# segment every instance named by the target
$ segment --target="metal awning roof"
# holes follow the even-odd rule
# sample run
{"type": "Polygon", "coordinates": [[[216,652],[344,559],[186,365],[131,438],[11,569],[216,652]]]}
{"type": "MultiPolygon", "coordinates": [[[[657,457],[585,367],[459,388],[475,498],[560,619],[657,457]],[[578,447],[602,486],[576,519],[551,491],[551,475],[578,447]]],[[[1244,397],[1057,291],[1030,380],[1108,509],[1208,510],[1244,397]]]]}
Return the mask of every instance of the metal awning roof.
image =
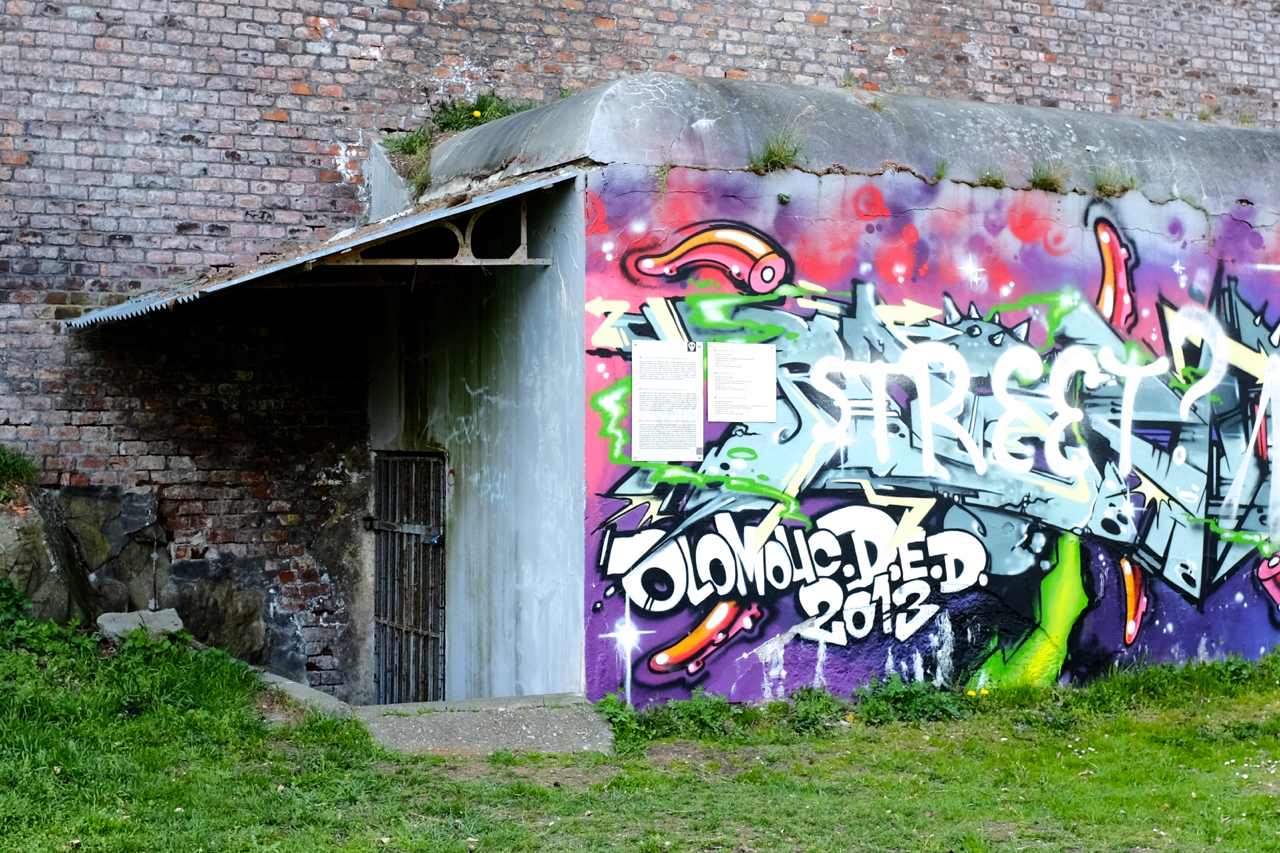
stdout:
{"type": "MultiPolygon", "coordinates": [[[[101,309],[64,322],[70,327],[81,328],[97,323],[116,321],[192,301],[202,296],[301,268],[308,269],[314,264],[339,262],[342,256],[430,226],[443,220],[491,206],[499,202],[572,179],[578,175],[577,169],[563,169],[552,173],[535,176],[474,197],[462,203],[420,212],[409,211],[360,228],[339,234],[314,248],[287,258],[249,269],[207,274],[194,281],[175,286],[168,286],[108,308],[101,309]]],[[[505,261],[475,261],[475,263],[548,263],[542,260],[522,258],[505,261]]],[[[468,248],[460,239],[460,252],[468,248]]]]}

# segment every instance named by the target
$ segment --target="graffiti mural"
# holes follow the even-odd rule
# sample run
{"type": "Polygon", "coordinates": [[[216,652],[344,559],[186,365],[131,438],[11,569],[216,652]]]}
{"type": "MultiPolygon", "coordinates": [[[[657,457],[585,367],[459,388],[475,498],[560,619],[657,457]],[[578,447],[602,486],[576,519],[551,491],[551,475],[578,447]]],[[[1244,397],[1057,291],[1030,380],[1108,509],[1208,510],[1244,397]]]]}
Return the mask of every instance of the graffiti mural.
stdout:
{"type": "Polygon", "coordinates": [[[777,176],[671,170],[660,193],[646,171],[614,166],[594,181],[588,194],[588,411],[587,672],[591,697],[622,689],[637,703],[685,696],[697,686],[741,700],[781,697],[806,683],[844,693],[889,673],[942,686],[1042,683],[1088,676],[1113,663],[1261,653],[1280,639],[1280,496],[1269,473],[1280,388],[1280,249],[1274,225],[1254,225],[1248,208],[1213,222],[1186,204],[1153,205],[1134,192],[1117,201],[921,182],[910,176],[777,176]],[[702,459],[634,462],[630,454],[631,346],[646,341],[770,343],[776,347],[776,423],[705,423],[702,459]]]}

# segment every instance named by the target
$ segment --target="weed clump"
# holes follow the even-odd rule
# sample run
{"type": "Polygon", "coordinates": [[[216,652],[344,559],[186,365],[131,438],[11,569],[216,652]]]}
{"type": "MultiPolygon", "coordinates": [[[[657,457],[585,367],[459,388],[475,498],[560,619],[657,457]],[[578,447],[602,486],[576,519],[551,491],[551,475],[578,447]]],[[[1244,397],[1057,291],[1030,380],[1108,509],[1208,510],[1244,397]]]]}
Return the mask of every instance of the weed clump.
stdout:
{"type": "MultiPolygon", "coordinates": [[[[640,755],[653,741],[672,738],[725,743],[794,743],[799,738],[828,737],[850,723],[876,727],[898,724],[946,723],[981,716],[1004,720],[1018,728],[1062,735],[1092,721],[1110,719],[1139,711],[1200,707],[1216,699],[1234,699],[1275,690],[1280,681],[1280,654],[1270,654],[1253,663],[1238,657],[1181,666],[1173,664],[1114,667],[1097,680],[1082,686],[1043,685],[976,688],[966,691],[938,689],[928,682],[905,681],[895,673],[883,682],[876,679],[854,692],[849,703],[823,690],[802,686],[787,700],[756,705],[729,702],[726,698],[696,689],[690,700],[669,702],[637,711],[615,694],[610,694],[596,706],[615,731],[615,749],[622,755],[640,755]]],[[[1204,737],[1235,741],[1280,733],[1279,717],[1258,729],[1256,724],[1206,728],[1204,737]]]]}
{"type": "Polygon", "coordinates": [[[943,157],[937,157],[935,163],[935,167],[934,182],[936,183],[945,178],[949,170],[950,164],[949,158],[943,157]]]}
{"type": "Polygon", "coordinates": [[[429,149],[434,138],[434,129],[430,123],[425,123],[412,132],[394,135],[386,139],[382,144],[385,150],[410,156],[416,156],[422,154],[429,149]]]}
{"type": "Polygon", "coordinates": [[[763,150],[750,155],[749,162],[750,170],[760,175],[775,171],[792,168],[795,164],[800,151],[800,144],[793,130],[780,130],[772,132],[765,138],[763,150]]]}
{"type": "Polygon", "coordinates": [[[701,741],[782,743],[794,741],[797,736],[821,736],[837,726],[848,711],[848,706],[826,691],[806,686],[798,689],[788,701],[774,701],[761,706],[729,702],[726,697],[696,688],[689,700],[675,700],[638,711],[616,694],[609,694],[597,704],[597,708],[614,730],[615,750],[622,754],[639,754],[653,741],[672,738],[701,741]]]}
{"type": "Polygon", "coordinates": [[[0,446],[0,502],[8,502],[18,497],[19,490],[33,487],[37,474],[33,461],[23,454],[0,446]]]}
{"type": "Polygon", "coordinates": [[[1100,197],[1118,197],[1123,195],[1128,191],[1136,188],[1136,182],[1133,177],[1125,175],[1118,167],[1108,166],[1095,171],[1093,181],[1093,193],[1100,197]]]}
{"type": "Polygon", "coordinates": [[[969,709],[964,699],[951,691],[941,690],[926,682],[905,682],[895,673],[882,682],[873,678],[868,686],[858,689],[854,694],[856,716],[870,725],[881,725],[892,722],[921,722],[959,719],[967,716],[969,709]]]}
{"type": "Polygon", "coordinates": [[[435,115],[413,131],[388,137],[382,144],[386,151],[399,156],[398,171],[406,177],[416,196],[421,194],[431,185],[430,152],[440,134],[463,131],[534,107],[534,102],[502,98],[492,94],[478,96],[474,102],[458,99],[441,104],[435,115]]]}
{"type": "Polygon", "coordinates": [[[1036,161],[1032,165],[1032,171],[1029,181],[1030,188],[1037,190],[1059,194],[1065,193],[1068,177],[1065,167],[1059,163],[1049,163],[1036,161]]]}
{"type": "Polygon", "coordinates": [[[977,181],[978,186],[996,189],[1002,189],[1006,187],[1006,181],[1003,171],[994,167],[987,167],[982,169],[979,173],[977,181]]]}
{"type": "Polygon", "coordinates": [[[491,93],[479,96],[473,103],[460,99],[442,103],[433,118],[433,124],[438,132],[460,132],[514,114],[531,109],[536,105],[531,101],[502,98],[491,93]]]}

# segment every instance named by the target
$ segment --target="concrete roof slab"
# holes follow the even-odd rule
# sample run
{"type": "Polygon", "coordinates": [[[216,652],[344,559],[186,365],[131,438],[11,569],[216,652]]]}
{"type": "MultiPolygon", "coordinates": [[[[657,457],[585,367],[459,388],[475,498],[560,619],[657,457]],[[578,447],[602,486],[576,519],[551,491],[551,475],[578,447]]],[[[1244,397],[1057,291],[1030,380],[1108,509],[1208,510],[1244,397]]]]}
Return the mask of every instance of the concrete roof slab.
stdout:
{"type": "Polygon", "coordinates": [[[792,132],[801,146],[796,167],[815,173],[839,172],[869,174],[901,169],[932,181],[946,160],[946,180],[975,183],[984,172],[999,171],[1010,187],[1026,186],[1036,164],[1060,170],[1067,176],[1067,190],[1093,193],[1097,174],[1110,175],[1158,203],[1180,198],[1212,214],[1229,213],[1240,199],[1272,211],[1280,209],[1280,134],[1256,129],[977,102],[868,93],[860,91],[689,77],[651,72],[628,77],[565,100],[501,120],[447,139],[433,154],[434,196],[455,192],[466,185],[584,162],[743,170],[772,133],[792,132]]]}

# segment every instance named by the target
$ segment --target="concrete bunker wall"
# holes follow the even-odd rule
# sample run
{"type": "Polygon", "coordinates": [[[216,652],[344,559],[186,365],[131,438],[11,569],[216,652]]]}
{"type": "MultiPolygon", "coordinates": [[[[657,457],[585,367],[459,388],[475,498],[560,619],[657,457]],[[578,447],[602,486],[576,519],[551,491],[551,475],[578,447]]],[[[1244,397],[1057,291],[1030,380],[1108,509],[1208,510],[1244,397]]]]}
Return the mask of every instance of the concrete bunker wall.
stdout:
{"type": "Polygon", "coordinates": [[[583,497],[582,212],[579,193],[571,182],[527,195],[530,256],[554,259],[551,267],[422,267],[417,286],[385,295],[380,328],[373,336],[372,445],[374,451],[443,451],[450,469],[446,495],[446,640],[445,691],[448,699],[583,691],[581,618],[583,497]]]}
{"type": "Polygon", "coordinates": [[[1156,205],[1135,191],[1116,198],[975,186],[892,171],[875,176],[614,166],[590,174],[587,196],[587,455],[586,620],[588,696],[627,689],[636,703],[683,697],[698,686],[740,701],[778,698],[805,684],[847,693],[872,677],[898,676],[944,686],[1034,684],[1089,677],[1112,664],[1265,653],[1280,640],[1280,574],[1271,475],[1280,354],[1280,239],[1269,200],[1242,201],[1218,216],[1180,200],[1156,205]],[[630,455],[631,347],[636,340],[672,338],[776,345],[777,423],[705,423],[704,459],[636,464],[630,455]],[[785,273],[769,280],[752,274],[765,264],[785,273]]]}

